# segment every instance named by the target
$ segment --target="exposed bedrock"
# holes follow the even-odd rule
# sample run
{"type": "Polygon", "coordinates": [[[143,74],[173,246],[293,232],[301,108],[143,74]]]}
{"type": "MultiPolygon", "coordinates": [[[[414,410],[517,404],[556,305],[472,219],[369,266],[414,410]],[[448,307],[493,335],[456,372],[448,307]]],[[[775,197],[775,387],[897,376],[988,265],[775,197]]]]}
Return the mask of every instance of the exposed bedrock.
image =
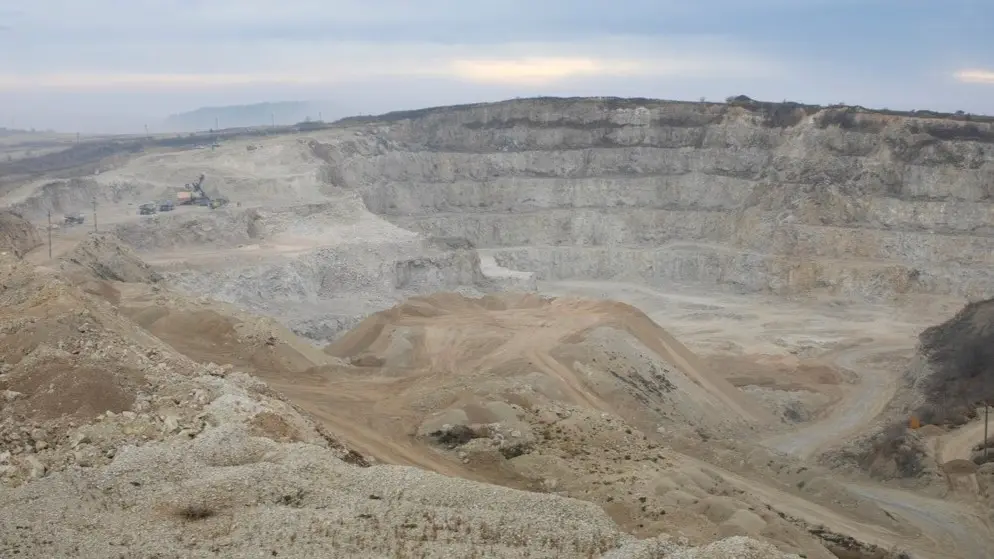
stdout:
{"type": "Polygon", "coordinates": [[[534,281],[498,267],[491,259],[482,259],[467,240],[456,238],[428,238],[406,231],[363,211],[360,201],[344,197],[326,203],[264,209],[230,210],[180,215],[162,215],[146,221],[118,225],[117,232],[125,241],[143,250],[161,255],[156,263],[171,283],[189,293],[233,303],[280,319],[298,333],[316,340],[327,340],[350,328],[370,313],[390,307],[412,295],[454,290],[477,294],[504,287],[534,288],[534,281]]]}
{"type": "Polygon", "coordinates": [[[911,292],[976,297],[994,296],[994,202],[994,127],[989,123],[884,114],[834,108],[818,110],[795,108],[781,115],[766,107],[634,100],[540,99],[421,111],[366,120],[367,130],[352,141],[313,145],[329,163],[329,181],[360,192],[368,209],[403,227],[431,235],[465,237],[503,267],[534,272],[539,279],[627,279],[658,286],[682,282],[791,295],[815,290],[856,298],[880,298],[911,292]]]}
{"type": "Polygon", "coordinates": [[[406,247],[412,256],[406,256],[395,246],[351,246],[323,247],[292,257],[267,259],[256,264],[241,264],[212,267],[189,267],[184,264],[166,272],[170,281],[185,291],[232,303],[281,319],[296,333],[315,340],[328,340],[349,329],[371,313],[391,306],[412,295],[442,291],[466,290],[470,293],[485,292],[499,285],[481,273],[479,256],[472,250],[437,250],[410,245],[406,247]]]}

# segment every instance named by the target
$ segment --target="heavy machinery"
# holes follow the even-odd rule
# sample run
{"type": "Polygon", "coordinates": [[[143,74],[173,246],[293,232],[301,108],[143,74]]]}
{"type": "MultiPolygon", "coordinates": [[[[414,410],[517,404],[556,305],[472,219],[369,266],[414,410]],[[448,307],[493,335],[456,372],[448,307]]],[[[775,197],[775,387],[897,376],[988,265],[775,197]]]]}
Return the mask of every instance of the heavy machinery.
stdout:
{"type": "Polygon", "coordinates": [[[226,205],[229,203],[229,199],[222,197],[216,197],[211,199],[209,205],[211,209],[217,209],[226,205]]]}
{"type": "Polygon", "coordinates": [[[80,225],[84,223],[85,217],[80,213],[74,213],[72,214],[66,214],[64,217],[64,222],[65,226],[80,225]]]}
{"type": "Polygon", "coordinates": [[[163,212],[172,211],[174,208],[174,202],[171,200],[162,200],[159,203],[158,211],[163,212]]]}
{"type": "Polygon", "coordinates": [[[180,205],[209,205],[210,199],[203,190],[202,185],[206,175],[201,174],[195,182],[184,185],[184,190],[177,194],[177,203],[180,205]]]}
{"type": "Polygon", "coordinates": [[[215,209],[225,206],[230,202],[227,198],[221,197],[212,198],[207,195],[202,186],[205,178],[205,174],[201,174],[196,181],[185,185],[183,190],[177,194],[177,203],[180,205],[196,205],[209,207],[215,209]]]}
{"type": "Polygon", "coordinates": [[[156,213],[157,209],[157,205],[153,201],[148,203],[144,203],[139,206],[139,215],[152,215],[156,213]]]}

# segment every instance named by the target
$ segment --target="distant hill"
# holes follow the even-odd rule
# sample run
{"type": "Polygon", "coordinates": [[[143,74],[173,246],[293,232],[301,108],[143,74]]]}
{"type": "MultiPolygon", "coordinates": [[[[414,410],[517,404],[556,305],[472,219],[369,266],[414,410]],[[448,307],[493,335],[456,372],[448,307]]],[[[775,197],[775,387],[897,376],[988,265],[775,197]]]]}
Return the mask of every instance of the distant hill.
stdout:
{"type": "MultiPolygon", "coordinates": [[[[0,127],[0,137],[12,136],[19,135],[26,135],[40,133],[33,129],[29,130],[21,129],[13,129],[4,127],[0,127]]],[[[39,132],[48,134],[54,132],[51,130],[45,130],[39,132]]]]}
{"type": "Polygon", "coordinates": [[[217,125],[220,129],[270,125],[274,118],[277,125],[293,124],[307,119],[316,120],[320,118],[331,120],[342,115],[328,113],[325,109],[335,110],[322,103],[310,101],[287,101],[283,102],[268,102],[246,105],[236,105],[217,107],[203,107],[192,111],[171,115],[164,120],[163,128],[170,131],[192,131],[212,129],[217,125]]]}

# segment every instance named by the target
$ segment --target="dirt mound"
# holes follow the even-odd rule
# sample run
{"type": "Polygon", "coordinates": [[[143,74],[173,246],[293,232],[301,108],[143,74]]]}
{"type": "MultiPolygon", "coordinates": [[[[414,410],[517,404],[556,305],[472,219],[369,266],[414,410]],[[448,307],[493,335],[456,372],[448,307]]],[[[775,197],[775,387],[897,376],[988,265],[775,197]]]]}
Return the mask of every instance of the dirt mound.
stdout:
{"type": "Polygon", "coordinates": [[[377,313],[328,347],[326,352],[361,366],[375,366],[394,377],[401,376],[414,383],[408,390],[434,394],[424,399],[436,399],[439,391],[455,393],[473,386],[479,395],[487,384],[495,386],[486,392],[517,391],[520,402],[557,401],[620,414],[636,424],[653,428],[660,423],[716,428],[770,420],[768,414],[737,389],[710,371],[694,354],[633,306],[613,302],[543,298],[532,295],[493,295],[475,299],[456,294],[441,294],[425,297],[417,297],[387,311],[377,313]]]}
{"type": "MultiPolygon", "coordinates": [[[[39,274],[26,265],[6,266],[0,273],[0,376],[0,389],[5,395],[5,403],[0,406],[0,453],[6,451],[27,461],[27,470],[8,465],[6,474],[15,479],[31,471],[32,464],[46,463],[45,470],[66,465],[66,443],[74,427],[108,413],[132,412],[150,389],[148,370],[152,363],[148,355],[164,355],[168,350],[165,345],[132,328],[105,304],[88,296],[57,277],[39,274]]],[[[165,359],[162,364],[176,367],[177,371],[193,371],[194,363],[184,360],[165,359]]]]}
{"type": "Polygon", "coordinates": [[[67,255],[62,259],[61,268],[69,274],[83,272],[91,274],[95,279],[119,282],[144,283],[157,283],[163,278],[138,256],[131,248],[120,241],[116,236],[106,233],[92,233],[67,255]]]}
{"type": "Polygon", "coordinates": [[[41,238],[33,225],[18,214],[12,212],[0,211],[0,253],[10,253],[17,258],[21,258],[25,253],[42,244],[41,238]]]}

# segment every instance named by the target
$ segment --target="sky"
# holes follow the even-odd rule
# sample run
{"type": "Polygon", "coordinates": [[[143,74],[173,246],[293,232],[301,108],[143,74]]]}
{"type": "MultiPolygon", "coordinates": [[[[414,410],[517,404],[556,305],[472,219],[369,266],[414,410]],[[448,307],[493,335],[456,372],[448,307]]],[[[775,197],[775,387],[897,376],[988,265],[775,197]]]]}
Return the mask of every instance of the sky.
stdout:
{"type": "Polygon", "coordinates": [[[541,95],[568,96],[595,95],[717,101],[741,93],[757,99],[850,104],[893,109],[926,109],[994,114],[994,0],[502,0],[498,1],[430,0],[3,0],[0,6],[0,126],[87,132],[140,132],[168,115],[201,107],[290,100],[321,100],[338,116],[541,95]]]}

